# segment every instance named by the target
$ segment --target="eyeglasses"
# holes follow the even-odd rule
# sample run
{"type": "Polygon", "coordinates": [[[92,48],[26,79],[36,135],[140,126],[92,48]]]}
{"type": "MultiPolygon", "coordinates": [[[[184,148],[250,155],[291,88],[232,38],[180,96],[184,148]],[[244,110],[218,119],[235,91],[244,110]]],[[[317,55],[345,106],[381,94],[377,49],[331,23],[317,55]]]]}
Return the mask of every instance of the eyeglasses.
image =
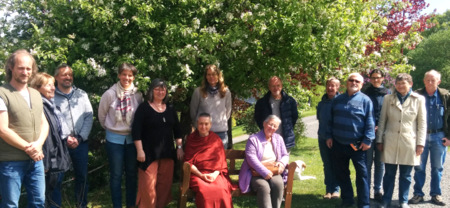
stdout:
{"type": "Polygon", "coordinates": [[[348,83],[349,82],[361,83],[361,81],[360,80],[352,79],[348,79],[348,83]]]}
{"type": "Polygon", "coordinates": [[[370,77],[371,80],[378,80],[384,77],[370,77]]]}

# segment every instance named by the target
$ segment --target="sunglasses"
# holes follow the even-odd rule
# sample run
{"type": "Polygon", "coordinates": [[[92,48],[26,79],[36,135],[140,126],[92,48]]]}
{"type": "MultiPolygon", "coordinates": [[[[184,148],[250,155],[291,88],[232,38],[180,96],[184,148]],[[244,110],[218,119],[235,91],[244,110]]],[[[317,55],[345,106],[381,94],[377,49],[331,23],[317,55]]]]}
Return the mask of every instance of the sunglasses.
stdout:
{"type": "Polygon", "coordinates": [[[360,80],[352,79],[348,79],[348,83],[349,82],[361,83],[361,81],[360,80]]]}

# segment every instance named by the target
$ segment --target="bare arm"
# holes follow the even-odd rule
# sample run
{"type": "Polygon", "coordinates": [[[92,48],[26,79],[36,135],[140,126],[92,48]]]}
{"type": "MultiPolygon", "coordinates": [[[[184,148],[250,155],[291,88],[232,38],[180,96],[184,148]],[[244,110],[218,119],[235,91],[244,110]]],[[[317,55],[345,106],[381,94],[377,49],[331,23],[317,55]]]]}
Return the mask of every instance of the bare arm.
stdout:
{"type": "Polygon", "coordinates": [[[25,150],[29,145],[29,143],[23,139],[15,132],[9,128],[9,121],[8,112],[6,111],[0,111],[0,136],[5,142],[14,147],[21,150],[25,150]]]}
{"type": "Polygon", "coordinates": [[[137,153],[137,160],[140,162],[145,162],[145,153],[143,149],[142,142],[141,140],[135,140],[134,143],[136,147],[137,153]]]}

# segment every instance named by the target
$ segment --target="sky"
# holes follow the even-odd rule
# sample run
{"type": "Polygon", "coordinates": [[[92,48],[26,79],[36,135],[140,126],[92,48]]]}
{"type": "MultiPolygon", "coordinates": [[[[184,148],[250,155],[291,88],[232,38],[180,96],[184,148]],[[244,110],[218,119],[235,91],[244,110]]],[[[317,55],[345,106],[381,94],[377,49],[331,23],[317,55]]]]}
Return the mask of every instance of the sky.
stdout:
{"type": "Polygon", "coordinates": [[[425,0],[426,3],[429,3],[429,7],[425,10],[424,9],[424,13],[428,13],[428,14],[432,13],[435,8],[436,10],[436,14],[442,14],[448,10],[450,10],[450,0],[425,0]]]}

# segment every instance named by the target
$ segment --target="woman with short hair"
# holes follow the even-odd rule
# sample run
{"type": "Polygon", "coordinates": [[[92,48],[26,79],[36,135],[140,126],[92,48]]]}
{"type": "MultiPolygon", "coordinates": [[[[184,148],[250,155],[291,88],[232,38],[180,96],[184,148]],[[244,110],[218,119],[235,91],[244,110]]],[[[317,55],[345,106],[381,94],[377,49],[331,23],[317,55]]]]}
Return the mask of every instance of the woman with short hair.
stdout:
{"type": "Polygon", "coordinates": [[[109,162],[111,199],[114,208],[122,207],[122,192],[121,185],[123,172],[125,172],[125,183],[126,189],[125,193],[126,199],[126,207],[135,207],[137,183],[137,172],[136,149],[131,136],[131,126],[136,109],[143,100],[142,95],[135,86],[133,82],[137,73],[137,69],[132,64],[124,63],[118,67],[118,75],[119,81],[107,90],[102,96],[99,105],[98,114],[99,122],[106,132],[106,150],[109,162]]]}
{"type": "Polygon", "coordinates": [[[239,186],[242,193],[246,193],[253,189],[257,194],[257,204],[259,208],[277,208],[281,207],[283,196],[284,187],[287,177],[286,167],[289,161],[289,156],[286,149],[283,138],[279,134],[275,133],[282,121],[277,116],[273,115],[269,115],[263,123],[263,129],[259,132],[250,136],[247,142],[245,152],[246,156],[242,165],[239,176],[239,186]]]}
{"type": "Polygon", "coordinates": [[[382,152],[381,159],[385,164],[385,172],[383,180],[383,187],[384,191],[383,202],[383,207],[389,207],[391,203],[397,169],[399,169],[399,203],[401,208],[408,208],[408,197],[411,180],[411,172],[414,166],[420,165],[420,156],[424,149],[427,126],[426,115],[425,98],[421,95],[412,91],[412,78],[409,74],[401,73],[395,78],[395,93],[385,96],[382,107],[380,117],[378,128],[378,133],[376,138],[377,148],[382,152]]]}
{"type": "Polygon", "coordinates": [[[44,109],[44,113],[49,124],[49,133],[43,147],[44,158],[43,160],[46,177],[46,195],[45,199],[46,207],[61,207],[62,200],[61,199],[61,195],[62,181],[64,177],[64,173],[69,169],[71,163],[67,144],[67,140],[76,141],[76,138],[69,136],[69,131],[65,125],[61,121],[60,110],[54,103],[53,99],[55,95],[55,78],[46,73],[37,73],[31,81],[30,86],[40,92],[42,97],[44,109]]]}

